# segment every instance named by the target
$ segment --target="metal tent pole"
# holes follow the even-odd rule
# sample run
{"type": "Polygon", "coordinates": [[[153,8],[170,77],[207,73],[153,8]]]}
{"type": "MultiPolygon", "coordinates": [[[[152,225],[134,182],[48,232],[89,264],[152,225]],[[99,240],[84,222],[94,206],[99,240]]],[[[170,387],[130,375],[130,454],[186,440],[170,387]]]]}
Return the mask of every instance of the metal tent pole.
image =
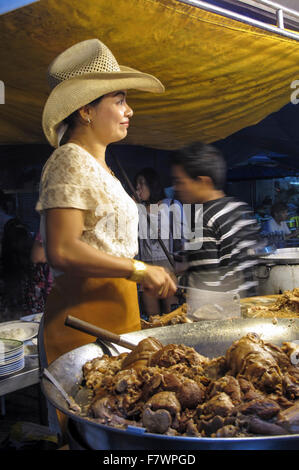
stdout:
{"type": "MultiPolygon", "coordinates": [[[[236,20],[241,22],[278,35],[299,41],[299,33],[291,32],[280,27],[274,26],[251,18],[237,13],[224,8],[213,5],[205,2],[201,0],[177,0],[178,2],[186,4],[214,13],[221,15],[221,16],[236,20]]],[[[282,25],[283,14],[281,13],[285,12],[299,18],[299,13],[293,10],[288,9],[281,6],[272,2],[264,0],[257,0],[259,2],[272,7],[275,11],[280,10],[283,12],[278,14],[279,16],[279,23],[282,25]]]]}
{"type": "MultiPolygon", "coordinates": [[[[291,9],[271,0],[254,0],[254,2],[259,3],[263,5],[267,6],[273,9],[274,10],[281,10],[285,13],[289,14],[289,16],[293,16],[294,17],[299,18],[299,12],[295,10],[291,9]]],[[[241,0],[237,0],[239,1],[241,0]]]]}
{"type": "Polygon", "coordinates": [[[276,13],[277,17],[277,25],[280,29],[284,29],[284,19],[283,10],[279,9],[276,13]]]}

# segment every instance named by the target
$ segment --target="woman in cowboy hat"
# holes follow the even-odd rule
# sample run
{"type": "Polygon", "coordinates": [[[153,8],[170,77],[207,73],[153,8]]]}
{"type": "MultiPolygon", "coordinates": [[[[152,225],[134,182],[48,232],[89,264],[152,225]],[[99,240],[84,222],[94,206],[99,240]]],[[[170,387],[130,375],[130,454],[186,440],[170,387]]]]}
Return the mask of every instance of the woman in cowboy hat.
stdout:
{"type": "Polygon", "coordinates": [[[164,91],[164,87],[155,77],[118,64],[110,50],[98,38],[78,43],[60,54],[50,65],[48,73],[52,89],[43,111],[43,130],[50,144],[56,148],[44,166],[41,178],[39,199],[36,208],[41,213],[41,232],[49,263],[53,269],[55,282],[47,301],[44,318],[44,345],[48,364],[64,353],[94,340],[94,338],[65,326],[64,321],[69,314],[119,334],[141,329],[136,284],[140,283],[148,294],[162,298],[173,295],[176,289],[174,282],[163,268],[144,264],[134,259],[138,249],[138,213],[136,205],[110,170],[105,161],[105,151],[108,144],[125,139],[133,112],[126,101],[126,90],[133,89],[159,93],[164,91]],[[65,144],[59,145],[63,133],[65,144]]]}

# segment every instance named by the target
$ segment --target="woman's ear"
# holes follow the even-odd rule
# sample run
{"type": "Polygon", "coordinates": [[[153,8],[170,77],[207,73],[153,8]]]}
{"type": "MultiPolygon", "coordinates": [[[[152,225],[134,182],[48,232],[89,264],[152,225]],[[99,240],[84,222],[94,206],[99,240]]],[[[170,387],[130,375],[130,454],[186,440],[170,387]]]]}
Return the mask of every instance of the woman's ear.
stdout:
{"type": "Polygon", "coordinates": [[[91,120],[91,111],[90,106],[86,105],[85,105],[78,110],[78,114],[82,123],[88,124],[91,120]]]}

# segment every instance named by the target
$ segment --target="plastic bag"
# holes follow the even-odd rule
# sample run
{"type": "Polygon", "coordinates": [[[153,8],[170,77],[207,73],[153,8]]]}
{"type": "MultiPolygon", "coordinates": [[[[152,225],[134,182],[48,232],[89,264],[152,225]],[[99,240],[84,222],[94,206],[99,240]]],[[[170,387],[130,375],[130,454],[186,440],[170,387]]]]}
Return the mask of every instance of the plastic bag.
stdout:
{"type": "Polygon", "coordinates": [[[240,295],[232,291],[228,292],[221,292],[204,290],[187,287],[186,290],[187,316],[191,321],[210,320],[220,320],[238,317],[241,317],[240,295]]]}

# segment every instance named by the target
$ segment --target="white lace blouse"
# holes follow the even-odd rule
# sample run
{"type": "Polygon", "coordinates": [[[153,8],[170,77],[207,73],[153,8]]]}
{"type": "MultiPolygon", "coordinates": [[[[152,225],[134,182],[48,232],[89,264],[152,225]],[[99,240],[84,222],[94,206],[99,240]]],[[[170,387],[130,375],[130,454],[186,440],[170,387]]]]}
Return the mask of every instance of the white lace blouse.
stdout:
{"type": "Polygon", "coordinates": [[[138,253],[138,210],[134,201],[125,191],[119,180],[102,167],[93,156],[81,147],[73,143],[68,143],[56,149],[47,161],[43,169],[40,184],[39,199],[35,208],[41,214],[41,235],[44,243],[46,243],[45,230],[44,210],[50,208],[75,208],[84,210],[84,226],[81,240],[94,247],[109,254],[121,257],[133,258],[138,253]]]}

